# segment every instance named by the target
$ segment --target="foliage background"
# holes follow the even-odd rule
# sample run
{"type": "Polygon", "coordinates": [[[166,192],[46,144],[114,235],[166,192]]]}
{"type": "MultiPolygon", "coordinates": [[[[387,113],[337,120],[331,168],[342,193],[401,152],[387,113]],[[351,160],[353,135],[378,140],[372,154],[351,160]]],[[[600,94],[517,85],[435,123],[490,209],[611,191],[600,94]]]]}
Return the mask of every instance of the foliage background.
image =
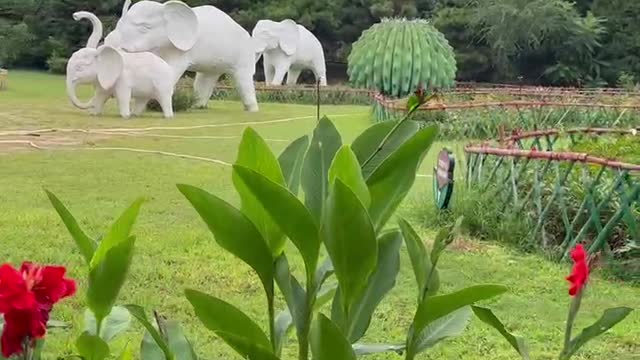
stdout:
{"type": "MultiPolygon", "coordinates": [[[[309,28],[323,42],[328,63],[345,63],[351,47],[363,31],[384,17],[398,16],[428,18],[445,35],[455,49],[458,63],[458,79],[468,81],[521,82],[539,84],[596,86],[617,84],[621,78],[634,84],[640,76],[640,2],[623,0],[438,0],[183,0],[191,6],[213,5],[227,12],[249,32],[258,20],[268,18],[275,20],[291,18],[309,28]]],[[[123,0],[1,0],[0,5],[0,66],[43,69],[59,72],[64,71],[65,59],[85,43],[91,28],[70,18],[72,13],[79,10],[92,11],[102,19],[107,34],[113,27],[122,7],[123,0]]],[[[346,77],[344,71],[336,71],[333,77],[346,77]]]]}

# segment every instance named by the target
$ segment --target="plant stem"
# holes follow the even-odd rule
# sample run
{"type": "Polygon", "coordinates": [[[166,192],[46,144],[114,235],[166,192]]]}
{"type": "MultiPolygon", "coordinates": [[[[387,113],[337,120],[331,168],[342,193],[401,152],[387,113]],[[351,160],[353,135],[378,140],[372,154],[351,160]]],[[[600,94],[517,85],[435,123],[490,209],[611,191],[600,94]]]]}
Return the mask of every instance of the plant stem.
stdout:
{"type": "Polygon", "coordinates": [[[566,325],[564,344],[563,350],[560,356],[560,359],[565,359],[570,346],[573,326],[574,323],[581,304],[584,289],[583,287],[573,299],[570,306],[568,317],[566,325]]]}
{"type": "Polygon", "coordinates": [[[433,95],[428,98],[424,100],[416,106],[409,110],[405,116],[401,120],[397,122],[391,130],[383,139],[374,152],[365,161],[360,167],[363,168],[382,150],[391,137],[404,122],[410,118],[413,113],[417,110],[422,103],[424,103],[434,97],[436,95],[433,95]]]}
{"type": "Polygon", "coordinates": [[[309,336],[315,303],[317,291],[313,274],[316,272],[313,272],[308,272],[306,284],[306,294],[305,309],[303,309],[303,315],[304,317],[301,332],[298,336],[298,346],[299,350],[298,355],[299,360],[309,360],[309,336]]]}
{"type": "Polygon", "coordinates": [[[272,350],[275,354],[277,348],[275,332],[275,320],[274,301],[273,296],[269,297],[268,298],[268,308],[269,324],[270,338],[272,349],[272,350]]]}

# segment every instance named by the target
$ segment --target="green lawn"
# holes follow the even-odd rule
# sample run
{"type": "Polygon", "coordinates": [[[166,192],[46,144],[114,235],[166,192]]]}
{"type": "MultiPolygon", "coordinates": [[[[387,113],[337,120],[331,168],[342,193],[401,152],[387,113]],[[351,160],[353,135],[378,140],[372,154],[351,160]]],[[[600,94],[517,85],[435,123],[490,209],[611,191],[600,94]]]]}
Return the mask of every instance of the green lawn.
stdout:
{"type": "MultiPolygon", "coordinates": [[[[259,114],[241,112],[241,105],[233,102],[212,102],[209,109],[179,113],[175,119],[165,120],[157,113],[147,113],[143,118],[120,120],[112,104],[104,117],[92,117],[71,107],[65,97],[63,78],[38,73],[11,72],[8,92],[0,92],[0,133],[7,130],[53,128],[181,127],[216,124],[220,126],[186,130],[157,130],[149,133],[182,137],[111,136],[97,139],[81,133],[64,134],[80,143],[69,148],[57,147],[51,150],[0,147],[0,260],[17,264],[26,259],[43,263],[65,264],[80,283],[79,295],[55,308],[54,318],[73,323],[72,334],[81,333],[85,267],[69,236],[45,196],[43,188],[54,190],[92,235],[100,234],[115,217],[138,196],[148,197],[133,233],[137,235],[135,262],[119,303],[136,303],[181,321],[204,359],[239,359],[229,348],[200,325],[183,295],[183,288],[192,287],[229,300],[257,319],[265,320],[264,297],[258,280],[247,267],[218,247],[199,217],[177,190],[174,184],[185,183],[200,186],[236,204],[229,167],[196,160],[118,150],[91,150],[102,147],[147,149],[192,155],[233,162],[240,135],[247,122],[268,140],[278,154],[289,140],[312,131],[316,110],[311,106],[262,104],[259,114]],[[272,120],[298,118],[277,123],[272,120]],[[220,138],[188,138],[195,136],[220,138]]],[[[511,291],[489,304],[513,331],[529,339],[533,359],[552,359],[559,353],[569,299],[565,278],[570,266],[551,263],[537,256],[525,255],[497,245],[466,240],[455,243],[441,260],[443,291],[450,291],[481,282],[505,284],[511,291]]],[[[366,339],[371,342],[401,341],[414,310],[415,290],[408,258],[403,252],[401,273],[396,287],[379,308],[366,339]]],[[[513,352],[499,336],[475,319],[464,336],[441,343],[422,359],[517,359],[513,352]]],[[[640,359],[640,312],[634,312],[629,318],[580,352],[578,359],[640,359]]],[[[590,324],[608,307],[619,306],[639,307],[640,288],[603,280],[596,275],[592,280],[578,322],[580,328],[590,324]]],[[[332,117],[347,143],[369,125],[367,107],[325,106],[322,113],[332,117]]],[[[46,354],[52,357],[73,352],[73,337],[61,331],[51,331],[46,354]]],[[[408,214],[417,202],[432,202],[430,177],[420,177],[404,211],[408,214]]],[[[419,173],[430,174],[435,154],[444,144],[435,144],[419,173]]],[[[120,344],[132,339],[137,349],[142,331],[136,325],[130,336],[120,339],[120,344]]],[[[401,359],[393,354],[376,359],[401,359]]],[[[449,144],[460,155],[460,144],[449,144]]],[[[0,136],[0,142],[10,140],[11,136],[0,136]]],[[[46,141],[44,136],[33,141],[46,141]]]]}

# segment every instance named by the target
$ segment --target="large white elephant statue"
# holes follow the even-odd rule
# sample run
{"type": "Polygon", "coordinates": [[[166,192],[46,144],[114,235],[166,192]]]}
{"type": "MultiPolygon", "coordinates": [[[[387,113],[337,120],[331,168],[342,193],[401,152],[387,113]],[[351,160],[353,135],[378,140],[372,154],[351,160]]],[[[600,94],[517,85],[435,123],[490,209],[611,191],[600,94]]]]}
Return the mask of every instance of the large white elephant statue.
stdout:
{"type": "Polygon", "coordinates": [[[92,114],[96,115],[102,113],[104,105],[109,98],[115,97],[118,103],[120,113],[123,118],[129,118],[131,114],[130,107],[131,98],[135,99],[134,115],[142,114],[151,98],[157,100],[161,106],[165,117],[169,118],[173,117],[172,97],[176,80],[173,70],[164,60],[150,52],[132,53],[126,53],[107,45],[97,46],[102,37],[102,23],[93,13],[81,11],[73,14],[74,20],[89,19],[94,27],[86,47],[75,52],[68,61],[66,79],[67,93],[72,104],[81,109],[89,109],[92,114]],[[79,84],[93,84],[95,91],[94,97],[87,103],[80,102],[76,94],[76,89],[79,84]]]}
{"type": "Polygon", "coordinates": [[[140,52],[151,51],[162,58],[180,75],[189,70],[197,72],[194,87],[199,102],[195,105],[202,107],[206,106],[220,77],[224,74],[229,74],[233,79],[244,106],[245,110],[254,112],[258,109],[253,78],[255,71],[255,54],[250,34],[224,12],[212,6],[201,6],[192,8],[180,1],[171,0],[165,3],[143,0],[124,10],[114,32],[108,35],[108,40],[119,44],[122,50],[129,52],[140,52]]]}
{"type": "Polygon", "coordinates": [[[263,59],[266,84],[281,85],[284,79],[285,74],[287,74],[287,84],[292,85],[296,83],[302,71],[309,68],[323,87],[327,85],[326,73],[326,67],[323,48],[319,40],[308,30],[304,26],[297,24],[292,20],[287,19],[280,22],[276,22],[269,20],[259,20],[253,30],[252,35],[256,49],[256,63],[262,55],[263,59]]]}

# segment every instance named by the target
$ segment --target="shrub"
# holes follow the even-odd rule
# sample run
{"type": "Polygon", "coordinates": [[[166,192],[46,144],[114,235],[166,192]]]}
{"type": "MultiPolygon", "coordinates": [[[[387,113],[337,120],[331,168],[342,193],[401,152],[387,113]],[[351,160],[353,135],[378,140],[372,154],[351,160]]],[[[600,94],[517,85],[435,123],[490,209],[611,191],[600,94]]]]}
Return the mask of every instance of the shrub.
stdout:
{"type": "MultiPolygon", "coordinates": [[[[193,90],[193,80],[189,77],[182,77],[177,84],[172,98],[173,110],[175,112],[181,112],[186,111],[192,107],[196,102],[197,98],[193,90]]],[[[147,106],[148,111],[161,112],[162,110],[159,103],[155,100],[151,100],[147,106]]]]}
{"type": "Polygon", "coordinates": [[[62,75],[66,74],[66,70],[68,59],[63,57],[53,56],[52,56],[47,59],[47,64],[49,71],[50,72],[54,74],[62,74],[62,75]]]}

